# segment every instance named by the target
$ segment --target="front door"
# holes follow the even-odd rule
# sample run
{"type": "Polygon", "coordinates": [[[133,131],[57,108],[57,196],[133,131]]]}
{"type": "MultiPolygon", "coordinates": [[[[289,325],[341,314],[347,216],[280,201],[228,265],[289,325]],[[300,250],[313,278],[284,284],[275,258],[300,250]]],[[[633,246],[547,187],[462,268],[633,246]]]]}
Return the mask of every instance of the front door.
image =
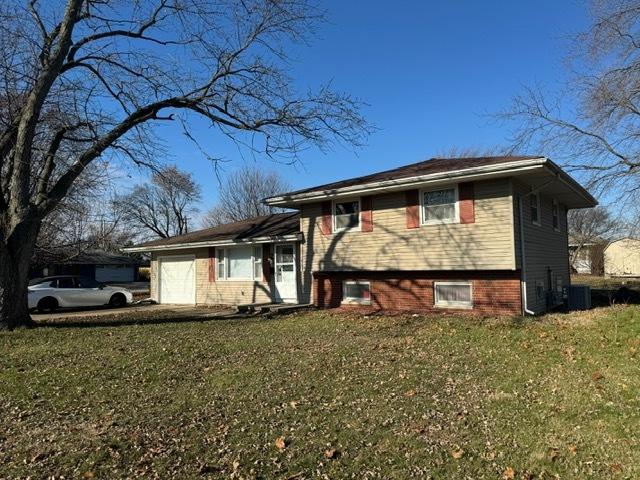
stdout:
{"type": "Polygon", "coordinates": [[[277,244],[275,248],[275,280],[276,300],[287,303],[293,303],[297,302],[297,287],[295,261],[295,246],[292,244],[277,244]]]}

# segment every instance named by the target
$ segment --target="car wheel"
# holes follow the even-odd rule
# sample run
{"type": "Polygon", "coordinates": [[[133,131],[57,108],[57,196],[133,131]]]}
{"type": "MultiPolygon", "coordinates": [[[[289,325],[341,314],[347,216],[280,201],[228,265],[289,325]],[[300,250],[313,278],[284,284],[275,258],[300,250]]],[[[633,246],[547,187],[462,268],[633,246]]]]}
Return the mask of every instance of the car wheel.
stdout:
{"type": "Polygon", "coordinates": [[[38,302],[37,309],[40,313],[44,313],[48,311],[53,312],[59,307],[58,303],[56,299],[52,297],[45,297],[38,302]]]}
{"type": "Polygon", "coordinates": [[[122,307],[126,305],[126,299],[124,295],[120,293],[115,293],[111,298],[109,302],[109,306],[113,308],[118,308],[122,307]]]}

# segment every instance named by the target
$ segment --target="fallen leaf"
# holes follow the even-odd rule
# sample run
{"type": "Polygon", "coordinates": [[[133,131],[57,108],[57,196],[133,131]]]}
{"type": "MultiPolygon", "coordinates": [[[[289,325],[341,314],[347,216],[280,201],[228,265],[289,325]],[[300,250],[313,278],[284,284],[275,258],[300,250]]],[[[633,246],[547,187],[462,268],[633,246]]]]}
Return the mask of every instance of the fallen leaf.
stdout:
{"type": "Polygon", "coordinates": [[[502,477],[503,480],[513,480],[515,477],[515,470],[510,466],[508,466],[504,471],[502,477]]]}
{"type": "Polygon", "coordinates": [[[550,461],[554,461],[558,458],[559,454],[558,448],[554,447],[552,447],[548,449],[548,454],[550,461]]]}
{"type": "Polygon", "coordinates": [[[598,381],[604,378],[604,375],[599,371],[595,371],[592,375],[592,379],[597,382],[598,381]]]}
{"type": "Polygon", "coordinates": [[[577,453],[577,446],[573,444],[569,446],[568,449],[572,454],[576,455],[577,453]]]}
{"type": "Polygon", "coordinates": [[[621,464],[616,462],[616,463],[610,465],[611,472],[614,474],[618,474],[622,473],[623,469],[621,464]]]}
{"type": "Polygon", "coordinates": [[[453,450],[451,453],[452,457],[456,459],[461,459],[464,454],[464,450],[462,449],[456,449],[458,450],[453,450]]]}
{"type": "Polygon", "coordinates": [[[411,397],[416,395],[416,391],[414,390],[409,390],[404,393],[405,398],[406,397],[411,397]]]}
{"type": "Polygon", "coordinates": [[[95,473],[92,471],[85,471],[82,475],[83,478],[90,479],[95,477],[95,473]]]}
{"type": "Polygon", "coordinates": [[[325,458],[329,459],[333,459],[338,457],[339,455],[339,451],[333,448],[332,448],[325,450],[324,454],[325,458]]]}
{"type": "Polygon", "coordinates": [[[275,440],[275,445],[279,450],[283,450],[286,448],[287,444],[287,443],[284,437],[282,435],[275,440]]]}

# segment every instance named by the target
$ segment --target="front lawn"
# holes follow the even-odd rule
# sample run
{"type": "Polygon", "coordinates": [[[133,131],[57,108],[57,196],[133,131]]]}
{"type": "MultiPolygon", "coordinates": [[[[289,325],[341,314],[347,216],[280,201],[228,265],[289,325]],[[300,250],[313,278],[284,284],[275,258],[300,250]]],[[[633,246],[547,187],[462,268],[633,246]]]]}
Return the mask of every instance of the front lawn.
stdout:
{"type": "Polygon", "coordinates": [[[620,307],[527,320],[480,320],[434,317],[366,317],[315,312],[272,319],[50,328],[0,333],[0,478],[160,478],[358,478],[535,479],[576,478],[640,478],[640,306],[620,307]]]}

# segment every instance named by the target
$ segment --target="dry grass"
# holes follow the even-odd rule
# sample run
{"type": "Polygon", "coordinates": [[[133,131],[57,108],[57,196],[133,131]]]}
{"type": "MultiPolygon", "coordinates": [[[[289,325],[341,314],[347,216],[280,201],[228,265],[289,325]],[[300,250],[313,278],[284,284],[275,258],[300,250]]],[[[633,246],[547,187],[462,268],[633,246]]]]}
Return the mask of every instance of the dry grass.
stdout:
{"type": "Polygon", "coordinates": [[[0,334],[0,478],[48,477],[83,478],[441,478],[471,479],[640,478],[640,369],[636,351],[640,348],[640,308],[634,306],[524,320],[481,320],[429,317],[366,317],[315,312],[267,320],[220,321],[76,328],[46,328],[0,334]]]}

